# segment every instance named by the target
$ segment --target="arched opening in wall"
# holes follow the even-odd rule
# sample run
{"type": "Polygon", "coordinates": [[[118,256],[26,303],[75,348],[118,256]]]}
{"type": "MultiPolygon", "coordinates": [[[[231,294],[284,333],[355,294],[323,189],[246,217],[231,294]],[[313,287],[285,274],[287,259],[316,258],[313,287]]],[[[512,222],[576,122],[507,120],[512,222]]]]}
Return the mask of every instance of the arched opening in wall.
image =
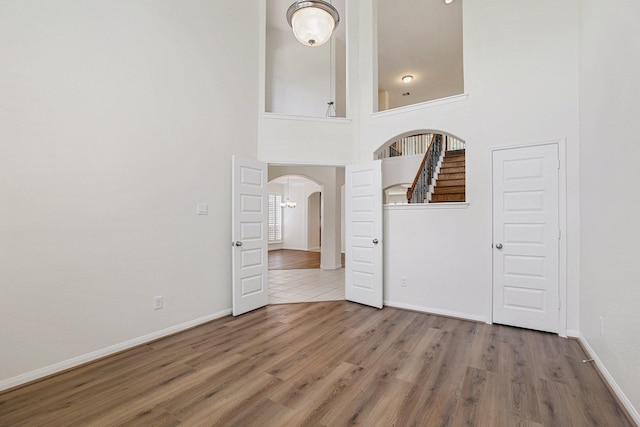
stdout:
{"type": "Polygon", "coordinates": [[[431,130],[404,133],[386,142],[374,154],[374,158],[382,160],[384,199],[385,204],[415,204],[453,202],[466,202],[466,143],[461,139],[446,132],[431,130]]]}
{"type": "Polygon", "coordinates": [[[325,176],[336,175],[336,167],[286,166],[275,166],[269,165],[270,180],[268,184],[269,202],[269,249],[268,253],[269,277],[269,304],[317,301],[344,300],[344,269],[340,262],[340,251],[341,227],[340,220],[334,221],[329,219],[342,211],[342,204],[334,205],[327,197],[337,199],[340,189],[332,180],[323,181],[325,176]],[[279,240],[272,240],[272,236],[278,236],[279,240]]]}
{"type": "Polygon", "coordinates": [[[407,204],[407,191],[411,185],[410,183],[402,183],[393,185],[384,189],[383,204],[389,204],[393,205],[398,204],[407,204]]]}

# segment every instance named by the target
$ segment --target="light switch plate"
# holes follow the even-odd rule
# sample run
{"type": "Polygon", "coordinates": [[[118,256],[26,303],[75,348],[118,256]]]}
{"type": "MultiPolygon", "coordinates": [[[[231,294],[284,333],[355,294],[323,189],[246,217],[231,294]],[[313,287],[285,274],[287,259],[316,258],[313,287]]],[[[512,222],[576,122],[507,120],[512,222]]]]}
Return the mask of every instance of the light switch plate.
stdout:
{"type": "Polygon", "coordinates": [[[208,215],[208,204],[206,203],[198,203],[197,206],[197,215],[208,215]]]}

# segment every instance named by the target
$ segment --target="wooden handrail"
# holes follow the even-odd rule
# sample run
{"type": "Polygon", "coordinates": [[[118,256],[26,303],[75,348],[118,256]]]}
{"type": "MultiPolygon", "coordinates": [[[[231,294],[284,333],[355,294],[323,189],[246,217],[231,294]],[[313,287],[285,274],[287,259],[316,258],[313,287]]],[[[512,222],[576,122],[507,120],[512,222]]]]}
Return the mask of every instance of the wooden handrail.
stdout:
{"type": "Polygon", "coordinates": [[[407,191],[407,199],[410,203],[411,200],[420,176],[422,173],[425,164],[431,151],[433,142],[434,142],[437,134],[433,134],[427,149],[420,165],[417,173],[411,186],[407,191]]]}

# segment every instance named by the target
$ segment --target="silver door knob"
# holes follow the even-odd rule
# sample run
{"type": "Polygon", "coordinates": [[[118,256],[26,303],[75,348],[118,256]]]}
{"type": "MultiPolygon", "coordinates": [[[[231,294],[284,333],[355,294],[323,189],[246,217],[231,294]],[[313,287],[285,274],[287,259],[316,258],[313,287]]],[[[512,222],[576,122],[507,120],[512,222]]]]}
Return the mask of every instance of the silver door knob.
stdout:
{"type": "Polygon", "coordinates": [[[378,244],[379,243],[378,239],[373,239],[373,244],[378,244]]]}
{"type": "Polygon", "coordinates": [[[497,249],[501,250],[503,247],[504,246],[500,243],[497,243],[496,246],[497,249]]]}
{"type": "Polygon", "coordinates": [[[241,241],[237,241],[233,244],[237,247],[241,247],[242,246],[242,242],[241,241]]]}

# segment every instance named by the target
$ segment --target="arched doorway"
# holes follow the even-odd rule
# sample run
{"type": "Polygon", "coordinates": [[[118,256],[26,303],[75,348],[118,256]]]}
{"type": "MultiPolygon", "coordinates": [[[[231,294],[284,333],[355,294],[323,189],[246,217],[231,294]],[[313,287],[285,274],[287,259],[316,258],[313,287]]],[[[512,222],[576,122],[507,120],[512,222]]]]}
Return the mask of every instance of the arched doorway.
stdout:
{"type": "MultiPolygon", "coordinates": [[[[344,299],[344,273],[342,261],[342,227],[341,223],[342,211],[341,190],[344,179],[344,169],[339,167],[319,166],[291,166],[269,165],[269,195],[279,195],[283,206],[275,210],[281,213],[281,240],[269,244],[269,277],[270,303],[282,303],[336,300],[344,299]]],[[[270,220],[270,231],[273,226],[270,220]]]]}

